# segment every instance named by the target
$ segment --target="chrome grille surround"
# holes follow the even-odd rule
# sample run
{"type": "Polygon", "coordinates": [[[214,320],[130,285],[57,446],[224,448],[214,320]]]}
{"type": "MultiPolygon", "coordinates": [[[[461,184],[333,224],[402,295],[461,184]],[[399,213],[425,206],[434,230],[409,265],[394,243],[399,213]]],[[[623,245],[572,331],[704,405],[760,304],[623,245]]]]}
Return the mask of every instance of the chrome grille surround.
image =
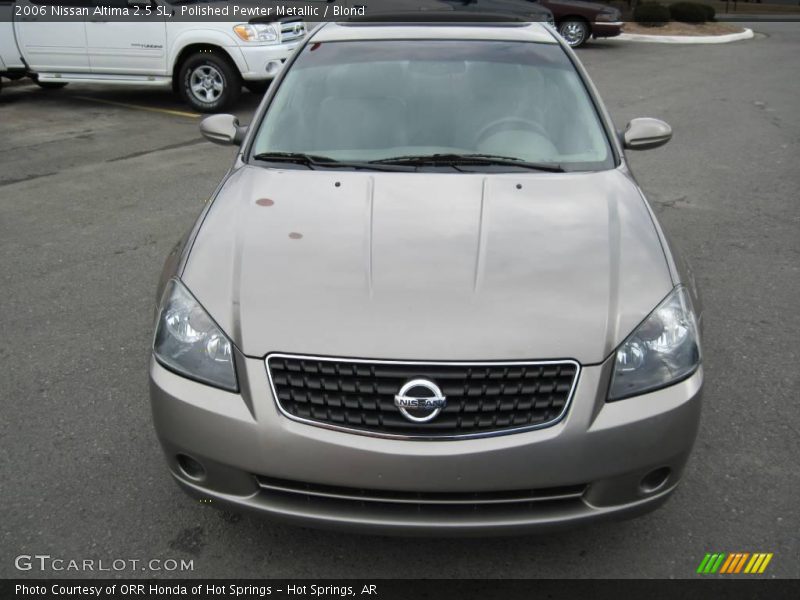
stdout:
{"type": "MultiPolygon", "coordinates": [[[[460,361],[416,361],[344,358],[296,354],[272,353],[265,358],[265,365],[273,397],[280,412],[289,419],[306,424],[338,431],[373,437],[407,440],[425,440],[434,441],[471,439],[513,434],[553,426],[564,418],[568,411],[580,376],[580,364],[572,359],[535,361],[490,361],[482,362],[460,361]],[[298,361],[314,361],[320,363],[344,363],[360,367],[381,366],[415,367],[425,377],[425,368],[451,367],[462,368],[539,368],[564,367],[575,371],[559,413],[543,422],[462,433],[437,433],[435,429],[416,428],[414,432],[395,432],[350,426],[325,420],[300,416],[287,409],[281,402],[281,395],[277,387],[269,361],[283,359],[298,361]]],[[[429,378],[436,380],[435,376],[429,378]]]]}
{"type": "Polygon", "coordinates": [[[282,22],[280,32],[281,42],[286,43],[302,39],[306,33],[306,27],[304,22],[300,21],[290,21],[286,22],[282,22]]]}

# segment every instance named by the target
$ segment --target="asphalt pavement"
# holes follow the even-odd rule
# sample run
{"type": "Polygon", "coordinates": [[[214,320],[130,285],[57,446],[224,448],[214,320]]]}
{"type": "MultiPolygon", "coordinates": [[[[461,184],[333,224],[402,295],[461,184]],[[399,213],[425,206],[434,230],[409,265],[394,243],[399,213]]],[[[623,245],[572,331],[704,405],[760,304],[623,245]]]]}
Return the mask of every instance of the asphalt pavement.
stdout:
{"type": "MultiPolygon", "coordinates": [[[[800,78],[800,23],[759,23],[755,40],[711,47],[596,42],[578,51],[619,127],[635,116],[661,117],[674,127],[674,139],[662,149],[631,154],[633,168],[672,239],[694,265],[705,297],[705,406],[698,440],[680,488],[664,507],[642,518],[549,535],[490,539],[419,539],[375,537],[309,530],[217,510],[186,498],[170,478],[151,424],[146,372],[151,338],[155,284],[165,255],[198,213],[229,165],[235,151],[201,141],[197,117],[167,91],[73,85],[58,91],[42,91],[32,85],[5,86],[0,94],[0,365],[0,515],[0,577],[109,576],[108,572],[16,570],[17,555],[44,554],[67,560],[192,559],[192,572],[137,570],[110,573],[123,576],[272,577],[660,577],[691,577],[706,552],[774,552],[766,577],[800,577],[800,388],[798,342],[800,331],[800,78]]],[[[236,112],[246,123],[260,98],[245,92],[236,112]]]]}

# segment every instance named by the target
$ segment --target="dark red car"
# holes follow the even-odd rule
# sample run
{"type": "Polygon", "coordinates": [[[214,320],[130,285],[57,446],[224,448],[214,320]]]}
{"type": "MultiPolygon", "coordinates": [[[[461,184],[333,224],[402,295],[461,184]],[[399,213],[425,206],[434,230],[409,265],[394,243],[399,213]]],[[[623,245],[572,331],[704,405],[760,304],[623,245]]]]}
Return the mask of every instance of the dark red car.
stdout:
{"type": "Polygon", "coordinates": [[[553,13],[556,27],[561,35],[571,47],[577,47],[583,45],[590,36],[597,37],[612,37],[620,34],[623,26],[620,10],[604,4],[575,0],[531,0],[548,9],[553,13]]]}

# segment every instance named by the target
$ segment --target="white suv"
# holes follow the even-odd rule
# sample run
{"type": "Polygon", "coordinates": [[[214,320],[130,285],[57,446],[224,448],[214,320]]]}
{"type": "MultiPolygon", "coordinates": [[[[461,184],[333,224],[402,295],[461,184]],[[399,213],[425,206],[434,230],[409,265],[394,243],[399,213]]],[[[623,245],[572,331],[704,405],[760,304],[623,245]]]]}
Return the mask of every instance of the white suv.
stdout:
{"type": "Polygon", "coordinates": [[[12,78],[28,76],[45,88],[62,87],[70,82],[162,86],[171,86],[195,109],[202,112],[216,112],[229,106],[238,98],[242,85],[255,92],[262,92],[306,34],[306,23],[296,19],[271,22],[176,22],[171,15],[180,13],[186,0],[79,0],[70,3],[70,9],[89,11],[80,19],[54,21],[55,16],[64,0],[19,0],[10,3],[0,0],[0,75],[12,78]],[[119,20],[94,16],[96,7],[114,8],[125,7],[135,18],[119,20]]]}

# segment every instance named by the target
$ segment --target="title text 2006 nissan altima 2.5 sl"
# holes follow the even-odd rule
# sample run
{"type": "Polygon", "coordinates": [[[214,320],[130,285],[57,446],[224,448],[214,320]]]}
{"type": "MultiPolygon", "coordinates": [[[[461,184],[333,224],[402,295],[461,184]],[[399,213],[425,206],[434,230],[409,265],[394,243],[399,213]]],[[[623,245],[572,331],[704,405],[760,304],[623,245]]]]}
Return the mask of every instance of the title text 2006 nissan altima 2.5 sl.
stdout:
{"type": "Polygon", "coordinates": [[[618,135],[575,55],[548,26],[524,23],[345,23],[323,24],[305,41],[268,92],[246,132],[231,115],[210,116],[201,127],[211,141],[242,145],[235,162],[197,222],[168,259],[161,282],[150,379],[154,423],[173,476],[184,489],[217,505],[247,509],[305,524],[411,534],[487,534],[537,531],[642,513],[660,505],[677,487],[695,438],[701,407],[700,305],[692,275],[675,254],[627,166],[623,150],[656,147],[671,138],[670,127],[654,119],[635,119],[618,135]]]}

